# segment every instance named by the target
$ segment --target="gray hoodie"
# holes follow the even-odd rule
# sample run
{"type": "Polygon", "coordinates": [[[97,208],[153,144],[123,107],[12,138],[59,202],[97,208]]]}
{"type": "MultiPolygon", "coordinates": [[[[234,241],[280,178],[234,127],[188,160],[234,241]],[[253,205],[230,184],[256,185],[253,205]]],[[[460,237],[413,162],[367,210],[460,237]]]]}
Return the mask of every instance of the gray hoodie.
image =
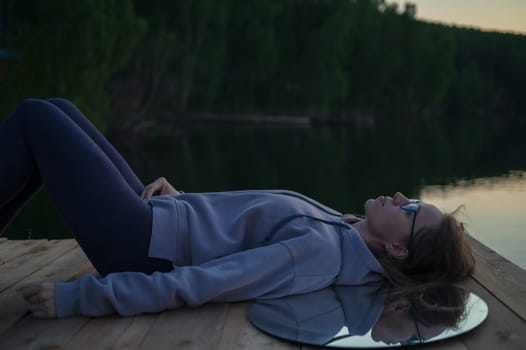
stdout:
{"type": "Polygon", "coordinates": [[[72,282],[56,284],[56,306],[58,318],[74,315],[97,316],[111,314],[130,315],[183,307],[191,307],[210,302],[228,302],[252,299],[266,299],[304,293],[324,288],[332,284],[358,285],[382,279],[382,269],[355,229],[341,220],[342,214],[298,193],[281,190],[256,190],[212,193],[191,193],[172,196],[156,196],[149,200],[153,211],[153,221],[149,257],[167,259],[177,265],[172,272],[147,274],[135,272],[112,273],[101,279],[88,274],[72,282]]]}

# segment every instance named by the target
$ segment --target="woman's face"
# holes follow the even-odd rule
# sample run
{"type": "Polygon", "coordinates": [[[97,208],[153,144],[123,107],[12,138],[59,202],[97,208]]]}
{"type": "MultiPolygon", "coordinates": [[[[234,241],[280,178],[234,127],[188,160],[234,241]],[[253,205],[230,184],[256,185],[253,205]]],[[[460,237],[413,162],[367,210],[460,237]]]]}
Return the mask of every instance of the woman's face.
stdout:
{"type": "Polygon", "coordinates": [[[418,321],[418,331],[415,320],[410,311],[411,305],[407,300],[403,299],[393,302],[385,308],[377,323],[373,327],[371,333],[372,338],[377,342],[381,341],[387,344],[396,344],[400,343],[405,344],[411,339],[415,341],[419,339],[419,333],[423,340],[427,340],[440,334],[448,327],[441,325],[431,325],[427,326],[418,321]]]}
{"type": "Polygon", "coordinates": [[[393,197],[385,196],[380,196],[375,199],[370,199],[365,202],[365,212],[367,217],[368,225],[371,235],[378,239],[387,243],[395,243],[403,245],[405,248],[408,245],[414,218],[414,225],[413,232],[417,232],[424,227],[429,227],[438,226],[443,216],[442,212],[438,208],[428,203],[420,202],[420,209],[416,213],[400,209],[402,206],[410,202],[408,198],[398,191],[393,197]]]}
{"type": "Polygon", "coordinates": [[[406,341],[411,338],[418,337],[416,328],[414,324],[410,319],[409,312],[410,305],[394,305],[390,304],[384,311],[379,319],[372,329],[371,334],[372,338],[377,342],[381,341],[387,344],[395,344],[406,341]]]}

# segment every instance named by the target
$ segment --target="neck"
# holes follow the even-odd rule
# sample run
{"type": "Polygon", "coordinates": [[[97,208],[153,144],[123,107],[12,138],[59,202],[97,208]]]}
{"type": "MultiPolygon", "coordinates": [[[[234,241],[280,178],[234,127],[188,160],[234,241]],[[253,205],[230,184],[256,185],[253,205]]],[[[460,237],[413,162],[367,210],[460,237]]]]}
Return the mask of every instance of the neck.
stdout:
{"type": "Polygon", "coordinates": [[[351,224],[358,232],[368,247],[373,253],[378,250],[382,248],[382,242],[372,234],[366,218],[364,220],[351,224]]]}

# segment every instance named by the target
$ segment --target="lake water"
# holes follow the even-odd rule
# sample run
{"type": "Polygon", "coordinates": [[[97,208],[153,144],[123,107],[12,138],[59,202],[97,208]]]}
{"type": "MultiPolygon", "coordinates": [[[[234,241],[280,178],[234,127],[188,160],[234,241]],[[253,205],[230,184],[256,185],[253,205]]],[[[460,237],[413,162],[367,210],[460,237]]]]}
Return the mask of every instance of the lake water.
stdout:
{"type": "MultiPolygon", "coordinates": [[[[513,120],[469,118],[428,120],[417,121],[386,120],[340,127],[319,126],[304,128],[230,126],[226,127],[189,127],[182,129],[149,129],[139,134],[110,137],[146,184],[159,176],[165,176],[178,188],[188,192],[280,188],[295,190],[343,212],[363,212],[363,203],[368,198],[400,191],[411,197],[428,201],[447,211],[452,211],[461,205],[465,206],[462,218],[473,236],[526,270],[526,156],[525,122],[513,120]]],[[[27,206],[7,232],[9,238],[71,237],[44,191],[27,206]]]]}
{"type": "Polygon", "coordinates": [[[461,217],[472,236],[522,268],[526,269],[526,171],[517,171],[504,176],[488,178],[480,178],[467,182],[461,182],[446,186],[428,186],[423,189],[420,196],[423,200],[431,202],[446,211],[453,211],[460,205],[464,205],[461,217]]]}

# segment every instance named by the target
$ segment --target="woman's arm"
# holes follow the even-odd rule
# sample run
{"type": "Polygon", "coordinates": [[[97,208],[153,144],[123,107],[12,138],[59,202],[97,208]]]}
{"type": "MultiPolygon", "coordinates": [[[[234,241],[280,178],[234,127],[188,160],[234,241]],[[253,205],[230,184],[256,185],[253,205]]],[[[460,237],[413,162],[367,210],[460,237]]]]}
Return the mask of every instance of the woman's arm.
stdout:
{"type": "MultiPolygon", "coordinates": [[[[227,302],[245,300],[261,297],[275,297],[287,295],[291,287],[294,276],[292,258],[287,247],[282,244],[275,244],[229,255],[198,266],[184,266],[167,273],[156,272],[151,275],[132,272],[112,273],[101,279],[97,279],[92,275],[85,275],[75,281],[55,284],[54,296],[56,311],[55,315],[51,314],[34,313],[34,317],[66,317],[75,315],[100,316],[117,313],[125,316],[185,307],[193,307],[209,302],[227,302]]],[[[42,310],[42,307],[35,306],[32,310],[42,310]]]]}

